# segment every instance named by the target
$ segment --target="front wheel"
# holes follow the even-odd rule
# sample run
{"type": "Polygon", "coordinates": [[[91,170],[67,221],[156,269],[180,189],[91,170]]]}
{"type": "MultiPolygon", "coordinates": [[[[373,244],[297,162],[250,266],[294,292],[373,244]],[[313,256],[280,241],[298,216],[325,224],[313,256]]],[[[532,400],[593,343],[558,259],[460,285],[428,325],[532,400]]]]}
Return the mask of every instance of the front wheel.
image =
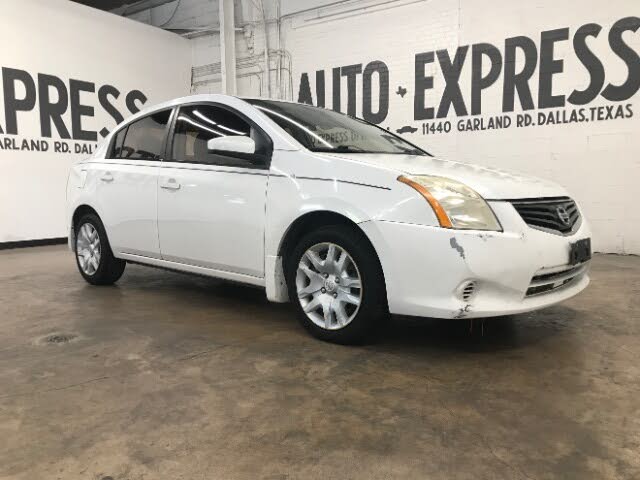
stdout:
{"type": "Polygon", "coordinates": [[[297,308],[301,323],[311,334],[320,339],[338,343],[360,343],[369,339],[383,317],[387,315],[385,286],[381,268],[374,250],[363,234],[348,226],[337,225],[321,228],[304,236],[295,248],[287,263],[287,282],[290,297],[297,308]]]}
{"type": "Polygon", "coordinates": [[[114,283],[122,276],[127,262],[114,257],[103,225],[98,216],[94,214],[87,214],[82,216],[75,227],[75,242],[76,262],[80,273],[87,282],[94,285],[109,285],[114,283]]]}

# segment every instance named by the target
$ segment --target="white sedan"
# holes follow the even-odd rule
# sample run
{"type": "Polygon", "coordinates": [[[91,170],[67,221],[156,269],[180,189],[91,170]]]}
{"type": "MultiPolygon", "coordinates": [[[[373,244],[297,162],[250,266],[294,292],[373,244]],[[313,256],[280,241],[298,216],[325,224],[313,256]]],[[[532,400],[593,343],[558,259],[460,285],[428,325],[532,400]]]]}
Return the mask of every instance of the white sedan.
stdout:
{"type": "Polygon", "coordinates": [[[590,230],[578,206],[560,186],[550,182],[471,165],[438,159],[385,129],[336,112],[297,103],[216,95],[201,95],[177,99],[140,112],[117,127],[91,157],[72,166],[67,189],[69,239],[81,275],[92,285],[116,283],[129,261],[261,286],[271,302],[293,301],[303,325],[320,339],[345,343],[363,341],[387,313],[442,318],[470,318],[513,314],[542,308],[572,297],[587,286],[590,255],[590,230]]]}

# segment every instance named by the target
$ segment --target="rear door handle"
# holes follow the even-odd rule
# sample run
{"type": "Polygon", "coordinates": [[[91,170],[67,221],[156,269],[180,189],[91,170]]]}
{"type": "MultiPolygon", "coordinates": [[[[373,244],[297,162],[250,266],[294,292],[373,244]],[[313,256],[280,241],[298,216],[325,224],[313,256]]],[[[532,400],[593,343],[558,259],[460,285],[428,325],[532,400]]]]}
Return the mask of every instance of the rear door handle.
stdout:
{"type": "Polygon", "coordinates": [[[181,187],[180,183],[178,183],[175,179],[171,178],[165,182],[160,185],[162,189],[173,190],[179,190],[181,187]]]}
{"type": "Polygon", "coordinates": [[[112,182],[114,179],[113,175],[109,172],[105,172],[100,178],[102,181],[107,182],[112,182]]]}

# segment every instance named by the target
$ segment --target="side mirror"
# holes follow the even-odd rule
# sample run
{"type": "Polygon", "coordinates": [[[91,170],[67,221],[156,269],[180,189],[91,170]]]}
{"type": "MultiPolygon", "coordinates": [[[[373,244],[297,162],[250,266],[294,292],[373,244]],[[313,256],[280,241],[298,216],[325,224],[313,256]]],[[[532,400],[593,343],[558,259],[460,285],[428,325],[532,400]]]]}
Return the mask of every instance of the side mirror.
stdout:
{"type": "Polygon", "coordinates": [[[254,140],[246,136],[226,136],[210,139],[207,143],[207,147],[209,151],[231,152],[235,153],[254,154],[256,148],[254,140]]]}

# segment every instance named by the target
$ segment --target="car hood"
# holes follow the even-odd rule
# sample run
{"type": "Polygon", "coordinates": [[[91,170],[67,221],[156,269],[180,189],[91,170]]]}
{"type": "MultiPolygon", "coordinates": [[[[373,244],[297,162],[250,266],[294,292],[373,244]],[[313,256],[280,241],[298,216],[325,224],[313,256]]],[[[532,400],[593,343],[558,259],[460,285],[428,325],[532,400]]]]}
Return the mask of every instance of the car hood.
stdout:
{"type": "Polygon", "coordinates": [[[391,154],[327,154],[327,156],[363,163],[396,171],[400,174],[441,176],[462,182],[473,189],[486,199],[490,200],[524,198],[533,198],[566,196],[567,192],[564,188],[552,182],[537,178],[503,170],[424,156],[391,154]]]}

